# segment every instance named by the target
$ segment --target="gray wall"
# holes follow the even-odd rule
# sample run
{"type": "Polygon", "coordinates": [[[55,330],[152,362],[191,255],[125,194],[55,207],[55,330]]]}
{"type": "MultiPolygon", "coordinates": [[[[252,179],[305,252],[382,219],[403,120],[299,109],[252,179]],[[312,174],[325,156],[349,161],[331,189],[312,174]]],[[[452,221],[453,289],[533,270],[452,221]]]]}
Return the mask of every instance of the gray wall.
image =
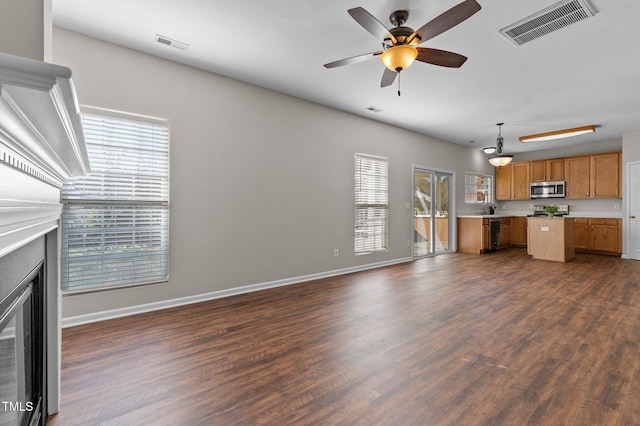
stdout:
{"type": "Polygon", "coordinates": [[[17,1],[3,1],[0,17],[0,51],[11,54],[48,62],[51,61],[52,20],[51,16],[52,0],[21,0],[17,1]]]}
{"type": "Polygon", "coordinates": [[[171,123],[171,277],[169,283],[63,297],[63,317],[68,317],[220,291],[250,285],[407,258],[412,255],[407,243],[412,234],[412,215],[406,204],[411,202],[411,164],[455,171],[457,175],[457,204],[463,206],[464,171],[492,174],[493,170],[480,152],[334,110],[237,81],[93,39],[54,27],[53,62],[71,67],[80,104],[169,119],[171,123]],[[390,250],[384,253],[356,257],[353,253],[353,180],[355,152],[382,156],[390,158],[390,250]],[[340,249],[340,258],[333,258],[334,248],[340,249]]]}

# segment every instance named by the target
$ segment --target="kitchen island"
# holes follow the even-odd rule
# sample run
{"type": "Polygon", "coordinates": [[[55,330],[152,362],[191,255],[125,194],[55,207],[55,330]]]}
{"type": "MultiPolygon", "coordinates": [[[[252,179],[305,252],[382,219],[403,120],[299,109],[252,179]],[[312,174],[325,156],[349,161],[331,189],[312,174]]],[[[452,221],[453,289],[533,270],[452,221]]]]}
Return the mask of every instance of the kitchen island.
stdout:
{"type": "Polygon", "coordinates": [[[528,217],[528,242],[527,249],[528,253],[534,259],[562,262],[567,262],[575,257],[574,240],[574,222],[573,218],[561,217],[528,217]]]}

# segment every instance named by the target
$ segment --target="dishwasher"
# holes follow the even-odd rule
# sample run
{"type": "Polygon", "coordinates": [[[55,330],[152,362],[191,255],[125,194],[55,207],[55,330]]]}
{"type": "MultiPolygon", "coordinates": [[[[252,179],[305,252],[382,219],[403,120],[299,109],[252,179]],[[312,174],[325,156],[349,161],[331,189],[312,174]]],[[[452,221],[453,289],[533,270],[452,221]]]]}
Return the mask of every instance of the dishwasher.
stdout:
{"type": "Polygon", "coordinates": [[[489,250],[493,251],[498,249],[500,244],[500,218],[489,218],[489,250]]]}

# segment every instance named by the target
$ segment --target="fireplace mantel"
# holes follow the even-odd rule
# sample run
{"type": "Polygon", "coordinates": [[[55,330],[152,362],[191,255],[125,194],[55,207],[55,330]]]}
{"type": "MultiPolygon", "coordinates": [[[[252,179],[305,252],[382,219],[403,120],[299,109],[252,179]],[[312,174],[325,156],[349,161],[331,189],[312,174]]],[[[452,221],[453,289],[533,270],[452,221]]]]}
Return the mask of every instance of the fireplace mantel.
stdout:
{"type": "Polygon", "coordinates": [[[0,257],[57,227],[61,209],[59,189],[70,176],[88,174],[89,164],[82,134],[78,104],[69,68],[6,54],[0,53],[0,257]]]}
{"type": "Polygon", "coordinates": [[[6,54],[0,52],[0,258],[9,269],[20,259],[25,249],[43,240],[45,257],[46,311],[47,410],[50,414],[58,411],[60,392],[60,315],[59,261],[58,246],[62,208],[60,193],[62,185],[70,176],[83,175],[89,173],[89,163],[82,131],[78,104],[69,69],[64,67],[6,54]]]}

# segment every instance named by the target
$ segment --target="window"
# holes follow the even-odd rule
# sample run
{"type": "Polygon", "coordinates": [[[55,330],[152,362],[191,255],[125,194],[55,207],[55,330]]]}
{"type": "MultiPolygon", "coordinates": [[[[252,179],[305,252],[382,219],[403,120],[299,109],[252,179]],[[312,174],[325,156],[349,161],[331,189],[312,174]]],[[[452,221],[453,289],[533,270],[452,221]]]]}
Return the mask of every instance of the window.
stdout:
{"type": "Polygon", "coordinates": [[[388,160],[384,158],[355,154],[355,251],[357,255],[387,250],[388,246],[388,160]]]}
{"type": "Polygon", "coordinates": [[[492,181],[492,177],[488,175],[483,175],[475,173],[465,172],[465,203],[474,204],[491,203],[493,202],[492,181]]]}
{"type": "Polygon", "coordinates": [[[62,288],[66,291],[91,290],[164,281],[168,280],[169,242],[169,126],[167,121],[92,109],[83,112],[81,118],[91,169],[90,175],[71,178],[63,187],[62,196],[63,208],[62,231],[62,288]]]}

